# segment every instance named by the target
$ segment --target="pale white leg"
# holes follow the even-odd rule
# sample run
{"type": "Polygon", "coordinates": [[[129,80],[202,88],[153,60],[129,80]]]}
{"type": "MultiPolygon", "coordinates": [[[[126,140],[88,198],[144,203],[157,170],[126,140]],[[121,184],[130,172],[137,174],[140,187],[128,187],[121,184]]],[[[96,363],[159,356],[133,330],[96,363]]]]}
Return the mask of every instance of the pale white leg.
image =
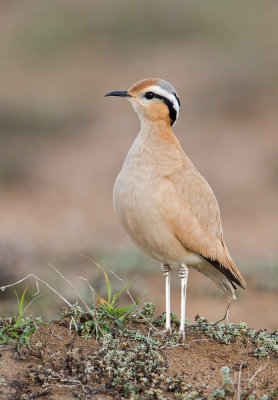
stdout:
{"type": "Polygon", "coordinates": [[[181,281],[181,310],[180,329],[180,334],[183,338],[184,340],[185,336],[185,322],[186,302],[186,293],[187,287],[188,273],[188,269],[186,265],[185,264],[181,264],[181,268],[180,269],[179,274],[181,281]]]}
{"type": "Polygon", "coordinates": [[[229,319],[230,305],[230,301],[227,307],[226,316],[226,322],[229,323],[229,319]]]}
{"type": "Polygon", "coordinates": [[[169,265],[168,264],[164,264],[162,265],[163,269],[163,274],[165,278],[165,287],[166,307],[166,322],[165,327],[166,331],[171,331],[171,324],[170,305],[170,281],[171,269],[169,265]]]}

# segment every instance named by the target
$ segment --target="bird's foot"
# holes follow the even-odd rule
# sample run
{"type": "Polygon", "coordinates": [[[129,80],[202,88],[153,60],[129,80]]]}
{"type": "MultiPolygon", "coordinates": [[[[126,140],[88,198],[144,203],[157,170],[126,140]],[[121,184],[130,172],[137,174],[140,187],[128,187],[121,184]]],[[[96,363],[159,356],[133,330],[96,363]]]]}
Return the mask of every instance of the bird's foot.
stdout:
{"type": "Polygon", "coordinates": [[[179,333],[180,337],[179,342],[182,343],[185,341],[185,336],[186,338],[185,331],[186,330],[180,330],[179,333]]]}
{"type": "Polygon", "coordinates": [[[163,333],[167,336],[171,336],[172,334],[172,330],[171,326],[169,327],[165,327],[165,330],[164,328],[163,333]]]}

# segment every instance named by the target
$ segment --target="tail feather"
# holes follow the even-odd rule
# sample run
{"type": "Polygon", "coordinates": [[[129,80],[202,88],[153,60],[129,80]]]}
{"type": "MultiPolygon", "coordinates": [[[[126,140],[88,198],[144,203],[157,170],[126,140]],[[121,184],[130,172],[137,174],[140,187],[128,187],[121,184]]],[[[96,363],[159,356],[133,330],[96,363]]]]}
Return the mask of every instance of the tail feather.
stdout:
{"type": "Polygon", "coordinates": [[[228,265],[229,269],[233,275],[240,283],[239,286],[244,289],[248,286],[247,285],[245,281],[241,275],[238,269],[233,261],[228,249],[227,248],[223,240],[222,239],[222,243],[226,260],[226,265],[228,265]]]}
{"type": "Polygon", "coordinates": [[[196,270],[209,278],[218,286],[219,286],[223,293],[225,294],[229,301],[235,300],[236,298],[235,291],[234,291],[236,288],[234,284],[229,278],[216,268],[214,266],[210,261],[204,258],[203,261],[198,264],[192,264],[192,267],[196,270]]]}
{"type": "Polygon", "coordinates": [[[223,265],[219,263],[219,261],[204,257],[204,258],[218,270],[222,273],[227,277],[234,288],[235,288],[233,282],[235,283],[244,289],[246,287],[245,283],[241,277],[235,275],[232,271],[232,270],[227,268],[223,265]]]}

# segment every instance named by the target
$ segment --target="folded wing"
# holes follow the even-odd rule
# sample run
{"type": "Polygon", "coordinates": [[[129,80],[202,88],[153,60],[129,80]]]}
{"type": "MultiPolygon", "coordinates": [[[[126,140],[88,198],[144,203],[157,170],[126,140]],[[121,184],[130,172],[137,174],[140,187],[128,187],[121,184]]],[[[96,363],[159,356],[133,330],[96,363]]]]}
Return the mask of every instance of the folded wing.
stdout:
{"type": "Polygon", "coordinates": [[[208,261],[217,269],[227,277],[231,283],[233,282],[245,289],[246,284],[232,259],[224,242],[220,216],[219,206],[212,190],[207,182],[194,167],[181,169],[164,178],[163,192],[162,194],[163,202],[162,207],[163,217],[171,228],[172,231],[185,248],[198,254],[208,261]]]}

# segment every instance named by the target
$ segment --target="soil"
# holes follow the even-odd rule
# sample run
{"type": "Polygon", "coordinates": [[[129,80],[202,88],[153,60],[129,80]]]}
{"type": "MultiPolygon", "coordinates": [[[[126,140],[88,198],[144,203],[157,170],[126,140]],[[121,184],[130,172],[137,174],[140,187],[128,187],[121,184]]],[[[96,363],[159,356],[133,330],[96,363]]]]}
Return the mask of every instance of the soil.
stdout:
{"type": "MultiPolygon", "coordinates": [[[[111,381],[100,368],[97,372],[89,372],[88,362],[100,349],[101,341],[94,338],[84,339],[69,329],[69,323],[64,320],[40,326],[38,331],[31,340],[31,349],[26,349],[18,353],[14,348],[7,346],[1,346],[0,351],[0,399],[53,399],[57,400],[76,399],[116,399],[127,398],[117,386],[111,385],[111,381]]],[[[251,340],[243,336],[234,339],[233,343],[226,345],[188,328],[185,343],[177,343],[174,347],[162,344],[160,352],[162,356],[165,373],[158,387],[154,385],[156,392],[148,397],[142,395],[134,398],[145,399],[160,398],[167,399],[182,398],[177,393],[178,389],[168,390],[166,383],[169,376],[200,390],[201,398],[205,399],[212,394],[215,387],[221,388],[223,384],[223,376],[221,370],[224,366],[229,367],[234,382],[235,394],[239,386],[244,387],[246,378],[250,378],[259,395],[278,390],[278,362],[277,355],[257,359],[252,353],[256,346],[251,340]]],[[[134,321],[129,324],[128,329],[138,330],[146,335],[151,334],[150,326],[146,323],[134,321]]],[[[134,342],[122,339],[120,346],[126,358],[134,342]]],[[[161,334],[153,330],[152,338],[161,340],[161,334]]],[[[269,399],[276,399],[278,395],[273,394],[269,399]]],[[[214,397],[223,399],[227,397],[214,397]]],[[[96,362],[102,363],[101,359],[96,362]]]]}

